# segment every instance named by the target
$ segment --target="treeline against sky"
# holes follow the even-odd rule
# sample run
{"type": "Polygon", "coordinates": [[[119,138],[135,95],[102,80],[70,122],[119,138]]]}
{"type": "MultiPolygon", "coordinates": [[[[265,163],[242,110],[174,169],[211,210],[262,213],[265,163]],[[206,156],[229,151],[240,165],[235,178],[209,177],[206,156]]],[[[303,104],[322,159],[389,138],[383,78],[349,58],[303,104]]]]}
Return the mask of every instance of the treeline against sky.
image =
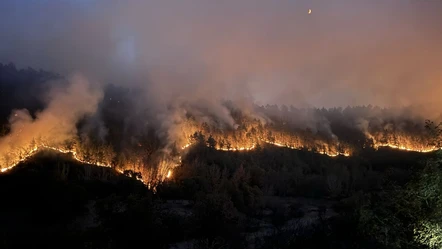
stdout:
{"type": "MultiPolygon", "coordinates": [[[[375,106],[353,106],[330,108],[299,108],[292,106],[246,104],[225,100],[216,106],[208,105],[202,100],[199,105],[195,100],[181,101],[179,105],[171,103],[166,107],[167,112],[155,113],[155,107],[146,106],[140,107],[140,100],[144,97],[137,89],[111,85],[107,85],[96,101],[98,105],[88,114],[79,114],[78,119],[73,118],[76,135],[82,139],[110,145],[118,152],[132,148],[139,149],[145,146],[154,151],[164,149],[168,151],[180,149],[184,145],[193,142],[198,134],[204,135],[206,141],[210,136],[214,141],[213,146],[222,149],[248,148],[260,142],[274,142],[291,147],[301,148],[306,147],[316,151],[331,150],[338,152],[351,151],[383,144],[389,144],[409,146],[415,145],[417,149],[429,147],[431,142],[430,135],[425,127],[425,114],[419,113],[416,107],[392,108],[383,108],[375,106]]],[[[54,81],[62,77],[56,74],[31,68],[18,70],[13,64],[0,65],[0,92],[3,100],[0,109],[0,114],[3,136],[11,130],[14,110],[27,109],[32,119],[46,108],[57,93],[50,92],[51,87],[68,88],[68,81],[54,81]]],[[[59,110],[68,113],[73,110],[59,110]]],[[[74,91],[73,94],[85,95],[74,91]]],[[[90,91],[87,87],[83,91],[90,91]]],[[[35,134],[36,138],[42,134],[35,134]]]]}

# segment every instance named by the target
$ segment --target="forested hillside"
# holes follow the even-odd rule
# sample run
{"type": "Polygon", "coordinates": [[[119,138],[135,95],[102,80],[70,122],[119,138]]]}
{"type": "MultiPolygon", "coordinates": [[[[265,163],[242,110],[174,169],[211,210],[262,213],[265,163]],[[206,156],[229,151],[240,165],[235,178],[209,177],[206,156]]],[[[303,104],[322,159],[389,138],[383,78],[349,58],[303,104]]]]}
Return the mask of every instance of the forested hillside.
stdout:
{"type": "MultiPolygon", "coordinates": [[[[18,163],[0,174],[0,248],[42,247],[85,248],[131,248],[141,245],[153,248],[263,248],[441,248],[442,176],[440,146],[441,127],[416,116],[407,116],[407,110],[398,111],[370,106],[324,109],[302,109],[273,106],[255,106],[254,116],[230,102],[224,103],[235,123],[231,126],[201,109],[190,109],[175,127],[180,139],[171,141],[164,138],[174,138],[163,131],[149,111],[142,113],[129,112],[138,104],[132,98],[138,91],[109,85],[105,90],[96,113],[82,116],[73,126],[76,133],[62,146],[56,147],[32,137],[32,153],[18,155],[18,163]],[[413,143],[421,147],[408,147],[413,143]]],[[[34,126],[16,126],[12,109],[26,108],[31,115],[28,123],[32,125],[47,117],[38,113],[50,106],[44,96],[53,79],[61,79],[60,75],[31,69],[18,70],[11,64],[0,66],[1,111],[3,126],[2,141],[11,146],[14,137],[24,133],[19,129],[34,126]]],[[[2,150],[7,159],[13,155],[2,150]]]]}

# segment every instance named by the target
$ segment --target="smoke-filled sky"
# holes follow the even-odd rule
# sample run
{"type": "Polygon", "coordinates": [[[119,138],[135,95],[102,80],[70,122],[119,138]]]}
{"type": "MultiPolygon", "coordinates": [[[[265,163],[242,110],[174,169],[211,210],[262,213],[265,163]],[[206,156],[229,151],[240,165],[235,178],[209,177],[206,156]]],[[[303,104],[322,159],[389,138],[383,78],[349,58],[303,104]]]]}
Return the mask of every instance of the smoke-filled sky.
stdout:
{"type": "Polygon", "coordinates": [[[442,0],[234,0],[218,1],[196,0],[125,0],[1,0],[0,5],[0,62],[13,62],[22,67],[36,67],[68,75],[75,72],[80,72],[91,78],[128,86],[139,86],[146,90],[145,104],[160,106],[178,98],[204,101],[209,107],[220,99],[251,100],[260,103],[326,107],[367,104],[390,106],[430,104],[433,109],[442,111],[442,0]]]}

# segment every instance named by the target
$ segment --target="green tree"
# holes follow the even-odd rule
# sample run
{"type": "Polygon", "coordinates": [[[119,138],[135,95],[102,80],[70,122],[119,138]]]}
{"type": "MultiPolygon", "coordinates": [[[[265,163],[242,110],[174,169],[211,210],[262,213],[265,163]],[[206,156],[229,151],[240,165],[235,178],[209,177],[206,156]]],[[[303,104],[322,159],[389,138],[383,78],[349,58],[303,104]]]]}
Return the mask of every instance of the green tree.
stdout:
{"type": "Polygon", "coordinates": [[[419,203],[419,209],[413,211],[418,216],[418,220],[414,227],[415,239],[420,243],[428,246],[431,248],[442,248],[442,166],[442,160],[440,159],[428,162],[425,169],[416,182],[414,182],[408,190],[410,192],[411,198],[415,198],[419,203]]]}
{"type": "MultiPolygon", "coordinates": [[[[431,249],[442,248],[442,154],[438,151],[435,157],[425,160],[423,167],[417,173],[415,178],[403,186],[393,184],[379,193],[375,193],[370,195],[367,203],[359,210],[359,228],[364,235],[385,248],[419,248],[421,245],[431,249]]],[[[426,126],[432,137],[432,141],[436,144],[440,146],[441,142],[440,135],[442,134],[440,125],[434,125],[433,122],[427,121],[426,126]]]]}

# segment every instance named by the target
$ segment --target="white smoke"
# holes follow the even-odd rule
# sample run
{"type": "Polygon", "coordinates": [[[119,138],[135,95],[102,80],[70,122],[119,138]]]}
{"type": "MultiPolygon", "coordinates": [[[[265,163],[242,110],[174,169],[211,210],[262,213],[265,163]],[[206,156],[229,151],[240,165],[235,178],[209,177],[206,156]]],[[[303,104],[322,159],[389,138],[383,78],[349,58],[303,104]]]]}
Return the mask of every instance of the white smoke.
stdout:
{"type": "Polygon", "coordinates": [[[7,136],[0,138],[0,158],[2,162],[0,166],[8,166],[6,161],[21,150],[29,149],[29,146],[41,143],[53,146],[59,145],[77,136],[77,130],[76,125],[79,120],[86,115],[94,114],[97,109],[98,104],[101,100],[103,96],[101,89],[96,87],[98,85],[90,83],[87,79],[78,74],[69,78],[66,86],[66,82],[58,82],[57,84],[48,95],[48,99],[47,108],[40,112],[33,118],[26,109],[13,111],[10,118],[10,132],[7,136]]]}

